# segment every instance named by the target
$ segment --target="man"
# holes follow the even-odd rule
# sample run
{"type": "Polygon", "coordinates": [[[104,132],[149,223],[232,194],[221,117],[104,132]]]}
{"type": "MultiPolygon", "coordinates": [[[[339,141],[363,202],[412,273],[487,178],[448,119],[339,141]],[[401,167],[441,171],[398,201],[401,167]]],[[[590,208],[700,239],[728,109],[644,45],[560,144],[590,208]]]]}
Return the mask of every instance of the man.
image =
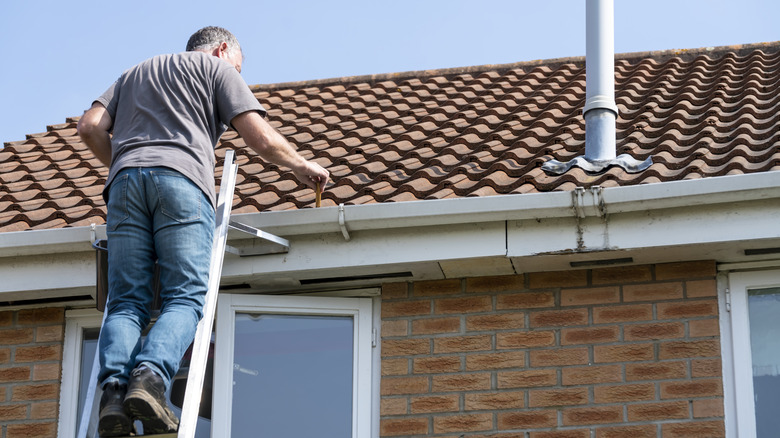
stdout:
{"type": "Polygon", "coordinates": [[[104,194],[107,204],[107,232],[109,247],[109,305],[99,344],[101,397],[98,432],[101,437],[130,435],[134,420],[141,420],[145,434],[174,432],[179,421],[168,408],[164,395],[178,369],[182,355],[191,343],[202,312],[207,285],[215,215],[214,146],[229,124],[233,126],[252,149],[269,162],[289,168],[299,181],[311,187],[324,186],[330,176],[324,168],[301,157],[285,139],[264,120],[265,112],[240,76],[243,54],[237,40],[228,30],[208,26],[191,35],[184,53],[157,56],[128,69],[92,106],[78,122],[78,132],[84,142],[110,170],[104,194]],[[153,298],[152,278],[155,259],[159,265],[162,303],[161,314],[142,345],[141,333],[150,322],[150,306],[153,298]]]}

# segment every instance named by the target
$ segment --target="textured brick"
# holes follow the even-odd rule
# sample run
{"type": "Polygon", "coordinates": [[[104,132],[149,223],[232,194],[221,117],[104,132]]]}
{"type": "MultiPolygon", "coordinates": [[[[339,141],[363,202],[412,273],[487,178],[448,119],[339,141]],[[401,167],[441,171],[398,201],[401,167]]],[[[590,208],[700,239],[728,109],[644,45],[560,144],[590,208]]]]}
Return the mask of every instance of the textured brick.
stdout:
{"type": "Polygon", "coordinates": [[[28,408],[28,404],[16,404],[12,405],[8,405],[0,406],[0,422],[6,422],[10,420],[21,420],[27,418],[28,408]]]}
{"type": "Polygon", "coordinates": [[[670,341],[661,343],[659,349],[659,359],[682,359],[700,357],[713,357],[720,356],[720,342],[716,339],[704,339],[706,340],[688,341],[670,341]]]}
{"type": "Polygon", "coordinates": [[[388,337],[408,336],[408,320],[387,320],[382,322],[381,327],[381,335],[383,338],[388,337]]]}
{"type": "Polygon", "coordinates": [[[678,402],[665,402],[657,403],[635,404],[628,405],[628,422],[662,421],[660,420],[683,419],[689,417],[689,406],[687,401],[680,401],[678,402]]]}
{"type": "Polygon", "coordinates": [[[653,383],[642,383],[640,384],[627,384],[619,385],[599,386],[594,388],[594,402],[599,404],[622,403],[637,401],[649,401],[655,399],[655,387],[653,383]]]}
{"type": "Polygon", "coordinates": [[[433,392],[468,391],[488,390],[491,386],[491,375],[488,373],[477,373],[473,374],[467,374],[449,375],[433,376],[433,392]]]}
{"type": "Polygon", "coordinates": [[[450,298],[436,299],[434,305],[435,313],[440,314],[459,314],[485,312],[491,311],[493,306],[491,297],[487,296],[473,296],[475,297],[455,298],[450,298]]]}
{"type": "Polygon", "coordinates": [[[529,438],[590,438],[591,435],[589,429],[575,429],[571,430],[542,431],[538,432],[530,432],[529,438]]]}
{"type": "Polygon", "coordinates": [[[466,331],[494,331],[518,329],[525,327],[525,314],[517,312],[512,313],[505,313],[485,315],[471,315],[466,317],[466,331]]]}
{"type": "Polygon", "coordinates": [[[408,401],[406,397],[392,398],[382,397],[380,401],[380,415],[385,416],[399,415],[403,415],[408,413],[408,401]]]}
{"type": "Polygon", "coordinates": [[[618,406],[601,406],[597,407],[586,407],[563,409],[563,424],[567,426],[572,425],[590,425],[603,424],[618,423],[623,420],[623,414],[622,407],[618,406]]]}
{"type": "Polygon", "coordinates": [[[529,407],[533,408],[542,407],[553,407],[579,405],[583,405],[588,403],[588,388],[569,388],[567,389],[551,389],[529,390],[529,407]]]}
{"type": "Polygon", "coordinates": [[[11,353],[11,352],[10,348],[0,348],[0,364],[5,364],[10,363],[11,353]]]}
{"type": "Polygon", "coordinates": [[[594,346],[594,361],[597,363],[620,362],[641,361],[645,361],[654,359],[654,353],[653,344],[628,344],[620,345],[594,346]]]}
{"type": "Polygon", "coordinates": [[[699,261],[695,262],[668,263],[656,265],[655,270],[656,280],[682,279],[700,277],[715,277],[716,273],[716,265],[714,261],[699,261]]]}
{"type": "Polygon", "coordinates": [[[34,420],[39,420],[56,419],[58,414],[58,410],[59,406],[57,402],[41,402],[39,403],[34,403],[31,405],[30,418],[34,420]]]}
{"type": "Polygon", "coordinates": [[[555,332],[546,330],[539,330],[535,331],[511,332],[496,334],[496,347],[499,349],[512,349],[529,348],[551,346],[555,346],[555,332]]]}
{"type": "Polygon", "coordinates": [[[401,419],[382,419],[380,422],[380,435],[384,436],[423,435],[429,433],[428,422],[427,418],[403,418],[401,419]]]}
{"type": "Polygon", "coordinates": [[[404,375],[408,374],[409,360],[405,358],[398,358],[394,359],[383,359],[381,362],[381,373],[383,376],[388,375],[404,375]]]}
{"type": "Polygon", "coordinates": [[[65,309],[60,307],[52,307],[50,308],[41,308],[20,310],[18,314],[18,324],[22,326],[27,325],[63,324],[65,320],[65,309]]]}
{"type": "Polygon", "coordinates": [[[40,343],[51,342],[61,342],[64,338],[64,326],[60,325],[55,326],[49,326],[37,327],[35,330],[35,341],[40,343]]]}
{"type": "Polygon", "coordinates": [[[525,407],[524,398],[524,392],[520,391],[510,391],[506,392],[474,393],[465,394],[465,410],[500,410],[517,409],[525,407]]]}
{"type": "Polygon", "coordinates": [[[383,302],[381,312],[383,318],[418,316],[427,315],[431,313],[431,302],[428,300],[420,300],[416,301],[399,301],[383,302]]]}
{"type": "Polygon", "coordinates": [[[573,270],[561,272],[538,272],[528,274],[529,278],[529,286],[533,289],[564,287],[572,287],[587,286],[588,279],[587,276],[587,270],[573,270]]]}
{"type": "Polygon", "coordinates": [[[445,353],[470,352],[491,350],[493,346],[492,336],[488,335],[474,335],[472,336],[461,336],[438,338],[433,339],[434,344],[433,351],[437,354],[445,353]]]}
{"type": "Polygon", "coordinates": [[[468,278],[466,280],[466,292],[475,292],[479,293],[490,292],[498,292],[519,291],[524,289],[524,283],[525,279],[523,275],[509,275],[505,276],[495,276],[468,278]]]}
{"type": "Polygon", "coordinates": [[[59,394],[59,384],[32,384],[30,385],[22,385],[13,387],[11,399],[13,401],[32,401],[53,399],[57,399],[59,394]]]}
{"type": "Polygon", "coordinates": [[[624,339],[627,341],[638,341],[683,338],[685,335],[685,325],[681,322],[672,322],[668,323],[661,323],[645,324],[627,325],[624,329],[624,339]]]}
{"type": "Polygon", "coordinates": [[[592,272],[592,281],[594,285],[611,284],[622,284],[651,281],[652,277],[651,267],[647,265],[642,265],[638,266],[628,266],[594,269],[592,272]]]}
{"type": "Polygon", "coordinates": [[[584,308],[578,309],[556,310],[532,312],[530,315],[530,327],[566,327],[584,325],[588,324],[588,310],[584,308]]]}
{"type": "Polygon", "coordinates": [[[622,381],[621,369],[620,365],[602,365],[598,366],[591,365],[580,367],[566,367],[561,370],[562,376],[562,381],[563,385],[589,385],[603,383],[613,383],[622,381]]]}
{"type": "Polygon", "coordinates": [[[0,311],[0,327],[8,327],[12,325],[13,325],[14,316],[15,312],[11,311],[0,311]]]}
{"type": "Polygon", "coordinates": [[[716,280],[712,280],[705,280],[689,281],[685,282],[686,292],[686,297],[690,298],[717,297],[717,285],[716,280]]]}
{"type": "Polygon", "coordinates": [[[491,353],[485,354],[472,354],[466,356],[466,371],[492,370],[515,368],[522,368],[525,364],[525,352],[518,352],[491,353]]]}
{"type": "Polygon", "coordinates": [[[657,438],[656,425],[638,425],[636,426],[603,427],[596,429],[596,438],[657,438]]]}
{"type": "Polygon", "coordinates": [[[719,359],[695,359],[691,361],[691,377],[697,378],[702,377],[721,377],[722,373],[722,361],[719,359]]]}
{"type": "Polygon", "coordinates": [[[594,287],[582,289],[563,289],[561,292],[561,306],[579,306],[616,303],[620,302],[620,289],[616,286],[607,286],[603,287],[594,287]]]}
{"type": "Polygon", "coordinates": [[[59,360],[61,359],[62,351],[62,345],[42,345],[44,346],[18,347],[15,354],[15,359],[17,363],[59,360]]]}
{"type": "Polygon", "coordinates": [[[530,362],[532,367],[566,366],[569,365],[582,365],[588,363],[588,348],[561,348],[552,350],[538,350],[530,352],[530,362]]]}
{"type": "Polygon", "coordinates": [[[696,379],[698,380],[679,382],[660,382],[660,391],[661,399],[688,398],[704,397],[717,396],[722,395],[722,385],[720,379],[696,379]]]}
{"type": "Polygon", "coordinates": [[[701,421],[699,422],[669,423],[661,425],[662,435],[663,438],[690,438],[694,437],[721,438],[725,437],[725,429],[723,421],[701,421]]]}
{"type": "Polygon", "coordinates": [[[696,418],[724,417],[724,404],[722,398],[715,398],[717,399],[694,400],[692,404],[693,410],[693,417],[696,418]]]}
{"type": "Polygon", "coordinates": [[[43,423],[10,424],[8,424],[5,438],[56,438],[57,434],[57,426],[56,422],[47,422],[43,423]]]}
{"type": "Polygon", "coordinates": [[[686,363],[681,361],[677,362],[670,362],[662,362],[642,364],[626,364],[626,381],[662,380],[688,378],[686,363]]]}
{"type": "Polygon", "coordinates": [[[397,340],[382,340],[381,353],[383,357],[429,354],[431,349],[430,340],[426,339],[401,339],[397,340]]]}
{"type": "Polygon", "coordinates": [[[540,428],[553,427],[557,425],[557,412],[554,410],[536,410],[532,411],[525,411],[498,413],[497,417],[498,421],[498,430],[524,429],[523,430],[540,428]]]}
{"type": "Polygon", "coordinates": [[[3,345],[15,345],[32,343],[34,340],[34,329],[30,328],[26,328],[22,329],[6,329],[0,330],[0,342],[3,345]]]}
{"type": "Polygon", "coordinates": [[[0,383],[21,382],[30,380],[31,374],[31,368],[28,366],[20,366],[18,367],[4,368],[0,368],[0,383]]]}
{"type": "Polygon", "coordinates": [[[637,304],[635,305],[614,306],[602,307],[595,307],[593,310],[593,322],[597,324],[627,322],[648,321],[653,319],[653,311],[652,304],[637,304]]]}
{"type": "Polygon", "coordinates": [[[386,283],[382,284],[381,295],[383,300],[392,299],[408,298],[409,283],[405,282],[397,282],[395,283],[386,283]]]}
{"type": "Polygon", "coordinates": [[[395,395],[416,394],[427,393],[429,388],[429,377],[385,377],[381,379],[381,395],[395,395]]]}
{"type": "Polygon", "coordinates": [[[515,388],[525,388],[551,386],[557,384],[557,372],[553,369],[545,369],[537,370],[532,370],[499,372],[497,376],[498,389],[515,388]]]}
{"type": "Polygon", "coordinates": [[[490,413],[482,413],[478,414],[466,414],[450,416],[434,417],[433,422],[434,434],[461,432],[486,431],[493,429],[493,415],[490,413]]]}
{"type": "Polygon", "coordinates": [[[672,283],[659,283],[635,285],[627,285],[623,287],[623,298],[625,302],[654,301],[681,299],[683,298],[683,284],[680,282],[672,283]]]}
{"type": "Polygon", "coordinates": [[[555,295],[551,292],[527,292],[523,293],[500,295],[497,297],[496,310],[520,309],[554,307],[555,303],[555,295]]]}
{"type": "Polygon", "coordinates": [[[437,373],[441,373],[456,372],[461,370],[461,358],[458,356],[437,356],[435,357],[427,357],[415,358],[413,364],[413,370],[415,374],[423,374],[428,373],[432,374],[437,373]]]}
{"type": "Polygon", "coordinates": [[[712,337],[719,336],[719,321],[715,317],[710,319],[698,320],[693,320],[689,321],[689,336],[693,338],[700,337],[712,337]]]}
{"type": "Polygon", "coordinates": [[[615,326],[604,326],[600,327],[561,329],[561,345],[591,344],[617,342],[619,340],[620,332],[619,327],[615,326]]]}
{"type": "Polygon", "coordinates": [[[411,413],[413,414],[443,412],[459,412],[459,397],[456,393],[451,395],[441,395],[431,396],[413,397],[410,399],[411,413]]]}
{"type": "Polygon", "coordinates": [[[712,316],[717,316],[718,312],[717,301],[713,300],[702,300],[700,301],[659,303],[657,306],[659,319],[675,319],[692,318],[712,316]]]}
{"type": "Polygon", "coordinates": [[[453,295],[461,293],[462,290],[461,279],[448,279],[446,280],[441,280],[423,281],[415,282],[413,288],[413,295],[417,297],[432,296],[453,295]]]}
{"type": "Polygon", "coordinates": [[[450,317],[446,318],[429,318],[413,320],[412,323],[412,334],[416,335],[429,334],[452,333],[458,333],[460,330],[461,322],[459,317],[450,317]]]}

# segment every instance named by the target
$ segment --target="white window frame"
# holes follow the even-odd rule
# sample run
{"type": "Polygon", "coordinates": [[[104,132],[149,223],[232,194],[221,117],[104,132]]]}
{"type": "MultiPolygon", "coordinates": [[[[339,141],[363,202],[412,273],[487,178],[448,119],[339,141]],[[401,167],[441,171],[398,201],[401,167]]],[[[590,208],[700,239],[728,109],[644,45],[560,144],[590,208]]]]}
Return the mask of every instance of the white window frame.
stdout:
{"type": "Polygon", "coordinates": [[[233,372],[235,317],[236,313],[296,314],[307,315],[350,316],[354,318],[354,346],[353,371],[352,438],[360,438],[376,436],[372,426],[376,405],[371,397],[376,385],[373,369],[374,354],[372,346],[372,342],[375,331],[373,324],[373,300],[369,298],[348,298],[220,294],[217,314],[216,341],[212,419],[212,436],[231,436],[232,388],[233,372]]]}
{"type": "Polygon", "coordinates": [[[748,290],[780,287],[780,270],[766,270],[762,271],[728,273],[727,287],[721,291],[721,323],[724,381],[724,400],[727,437],[750,437],[756,435],[756,424],[749,319],[748,290]]]}
{"type": "MultiPolygon", "coordinates": [[[[58,437],[76,437],[78,421],[81,415],[78,409],[78,400],[81,372],[81,360],[84,329],[100,328],[102,320],[102,313],[92,309],[78,309],[67,311],[63,348],[62,375],[60,394],[60,408],[58,424],[58,437]]],[[[91,366],[92,362],[87,365],[91,366]]]]}

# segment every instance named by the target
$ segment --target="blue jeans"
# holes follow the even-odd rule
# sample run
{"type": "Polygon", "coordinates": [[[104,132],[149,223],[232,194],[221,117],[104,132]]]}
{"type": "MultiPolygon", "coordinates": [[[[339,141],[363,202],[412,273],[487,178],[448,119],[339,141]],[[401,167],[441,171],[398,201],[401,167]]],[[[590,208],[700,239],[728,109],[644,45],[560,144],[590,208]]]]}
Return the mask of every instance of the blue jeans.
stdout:
{"type": "Polygon", "coordinates": [[[148,366],[162,377],[168,389],[179,367],[182,356],[193,340],[198,322],[201,318],[208,282],[214,226],[214,209],[205,194],[187,178],[174,170],[162,167],[148,168],[128,168],[119,172],[109,188],[107,223],[109,296],[106,320],[100,336],[99,354],[101,367],[99,377],[101,385],[113,381],[127,384],[131,370],[142,364],[148,366]],[[162,304],[160,315],[142,344],[140,336],[151,320],[150,310],[153,299],[153,278],[155,260],[160,268],[160,293],[162,304]]]}

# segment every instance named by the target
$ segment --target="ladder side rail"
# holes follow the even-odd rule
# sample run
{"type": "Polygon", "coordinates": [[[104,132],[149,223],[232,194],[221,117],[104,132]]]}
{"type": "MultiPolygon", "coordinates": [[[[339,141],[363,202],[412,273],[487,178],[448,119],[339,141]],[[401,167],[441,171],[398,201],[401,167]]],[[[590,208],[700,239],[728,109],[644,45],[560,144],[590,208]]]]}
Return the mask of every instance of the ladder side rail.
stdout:
{"type": "Polygon", "coordinates": [[[237,173],[237,167],[232,150],[228,150],[226,154],[217,206],[217,222],[212,249],[208,288],[204,305],[203,316],[197,327],[190,364],[177,438],[194,438],[205,375],[205,371],[213,326],[227,238],[227,234],[237,173]]]}

